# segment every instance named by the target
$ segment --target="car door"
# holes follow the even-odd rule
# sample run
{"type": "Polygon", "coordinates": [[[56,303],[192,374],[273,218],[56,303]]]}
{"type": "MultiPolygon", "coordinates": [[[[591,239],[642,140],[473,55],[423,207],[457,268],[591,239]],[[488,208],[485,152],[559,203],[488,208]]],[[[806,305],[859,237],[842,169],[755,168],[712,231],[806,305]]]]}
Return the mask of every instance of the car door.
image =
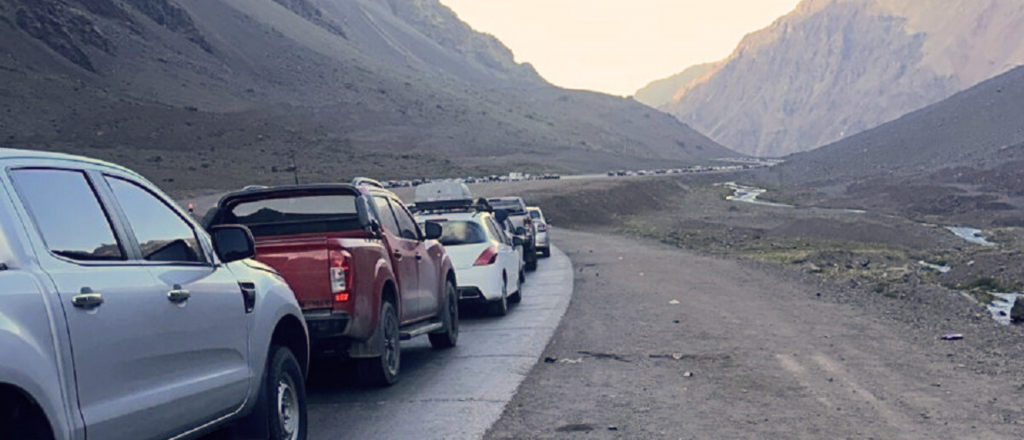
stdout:
{"type": "Polygon", "coordinates": [[[126,224],[129,242],[138,250],[140,260],[156,282],[151,294],[163,300],[160,306],[167,316],[158,342],[165,348],[158,368],[163,378],[173,378],[176,389],[167,389],[167,400],[177,403],[165,409],[165,416],[180,421],[180,432],[238,410],[248,395],[251,370],[248,361],[248,334],[245,302],[239,282],[227,267],[216,263],[211,246],[203,232],[170,202],[144,183],[126,176],[104,174],[102,178],[126,224]],[[203,405],[189,405],[201,401],[203,405]]]}
{"type": "Polygon", "coordinates": [[[56,287],[70,336],[77,391],[79,413],[85,424],[87,437],[99,439],[143,439],[168,438],[215,417],[213,406],[195,405],[178,397],[205,376],[199,359],[182,359],[181,347],[168,344],[168,336],[192,330],[191,324],[180,319],[181,315],[159,291],[158,284],[148,268],[138,259],[123,223],[104,201],[108,200],[95,172],[72,168],[25,168],[12,169],[9,173],[16,193],[21,201],[29,230],[40,238],[34,244],[40,265],[45,270],[56,287]],[[191,407],[190,414],[203,413],[201,417],[183,415],[182,407],[191,407]]]}
{"type": "Polygon", "coordinates": [[[419,266],[415,258],[418,241],[402,237],[401,228],[388,197],[380,196],[375,196],[374,200],[384,231],[384,236],[387,241],[392,253],[391,258],[401,295],[400,314],[399,318],[404,325],[422,315],[419,306],[420,297],[419,278],[419,266]]]}
{"type": "Polygon", "coordinates": [[[439,312],[440,285],[440,255],[430,255],[423,234],[411,213],[399,202],[392,200],[392,205],[395,209],[395,212],[403,237],[416,238],[409,244],[415,244],[414,257],[418,267],[418,280],[419,292],[418,305],[419,311],[418,318],[422,318],[435,315],[439,312]]]}

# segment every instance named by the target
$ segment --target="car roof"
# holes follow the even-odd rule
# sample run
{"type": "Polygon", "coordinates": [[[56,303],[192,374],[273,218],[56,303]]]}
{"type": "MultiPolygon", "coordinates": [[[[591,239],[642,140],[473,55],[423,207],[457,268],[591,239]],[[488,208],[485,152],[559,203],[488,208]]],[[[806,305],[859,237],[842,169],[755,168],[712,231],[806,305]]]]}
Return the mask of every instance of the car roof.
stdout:
{"type": "Polygon", "coordinates": [[[138,176],[138,173],[119,165],[93,158],[62,153],[8,148],[0,148],[0,160],[18,159],[37,160],[47,160],[76,162],[110,168],[130,174],[138,176]]]}

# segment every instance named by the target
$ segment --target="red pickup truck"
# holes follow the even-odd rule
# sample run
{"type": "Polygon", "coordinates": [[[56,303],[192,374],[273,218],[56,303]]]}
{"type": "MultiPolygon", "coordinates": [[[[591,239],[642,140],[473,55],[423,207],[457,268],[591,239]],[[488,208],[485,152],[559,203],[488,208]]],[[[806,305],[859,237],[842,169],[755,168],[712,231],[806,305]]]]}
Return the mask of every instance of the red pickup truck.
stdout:
{"type": "Polygon", "coordinates": [[[390,385],[398,381],[400,364],[400,341],[426,334],[434,348],[454,347],[458,339],[459,323],[455,271],[442,245],[435,240],[441,236],[440,224],[426,223],[423,232],[396,195],[364,179],[359,186],[344,184],[312,185],[249,189],[226,195],[206,217],[206,227],[230,224],[247,225],[256,239],[256,258],[278,271],[291,286],[303,311],[315,355],[339,355],[356,360],[361,381],[380,386],[390,385]]]}

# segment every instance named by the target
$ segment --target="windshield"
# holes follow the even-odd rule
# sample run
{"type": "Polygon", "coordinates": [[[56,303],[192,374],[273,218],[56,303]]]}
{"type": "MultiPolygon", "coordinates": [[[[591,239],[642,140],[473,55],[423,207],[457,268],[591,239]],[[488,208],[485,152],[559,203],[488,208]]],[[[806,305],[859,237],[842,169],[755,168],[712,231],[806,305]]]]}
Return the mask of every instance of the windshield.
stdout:
{"type": "Polygon", "coordinates": [[[438,223],[442,224],[443,231],[442,237],[439,240],[442,245],[447,246],[455,246],[486,243],[487,239],[487,234],[483,227],[477,223],[469,221],[446,221],[438,223]]]}
{"type": "Polygon", "coordinates": [[[488,201],[495,210],[507,210],[509,214],[520,215],[525,213],[525,208],[519,199],[491,199],[488,201]]]}
{"type": "Polygon", "coordinates": [[[245,202],[236,205],[217,223],[224,224],[240,224],[249,227],[255,237],[335,232],[361,229],[355,204],[356,197],[352,195],[319,195],[286,198],[268,199],[245,202]]]}

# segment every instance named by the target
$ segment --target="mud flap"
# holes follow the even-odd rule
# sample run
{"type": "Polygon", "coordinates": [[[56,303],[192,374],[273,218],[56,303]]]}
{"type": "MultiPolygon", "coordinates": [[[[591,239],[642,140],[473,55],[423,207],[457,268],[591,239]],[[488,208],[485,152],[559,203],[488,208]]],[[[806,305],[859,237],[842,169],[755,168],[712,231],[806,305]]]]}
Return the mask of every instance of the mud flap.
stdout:
{"type": "Polygon", "coordinates": [[[348,357],[354,359],[376,358],[382,356],[381,348],[383,345],[383,336],[381,332],[380,325],[378,325],[372,336],[364,342],[355,341],[351,342],[348,351],[348,357]]]}

